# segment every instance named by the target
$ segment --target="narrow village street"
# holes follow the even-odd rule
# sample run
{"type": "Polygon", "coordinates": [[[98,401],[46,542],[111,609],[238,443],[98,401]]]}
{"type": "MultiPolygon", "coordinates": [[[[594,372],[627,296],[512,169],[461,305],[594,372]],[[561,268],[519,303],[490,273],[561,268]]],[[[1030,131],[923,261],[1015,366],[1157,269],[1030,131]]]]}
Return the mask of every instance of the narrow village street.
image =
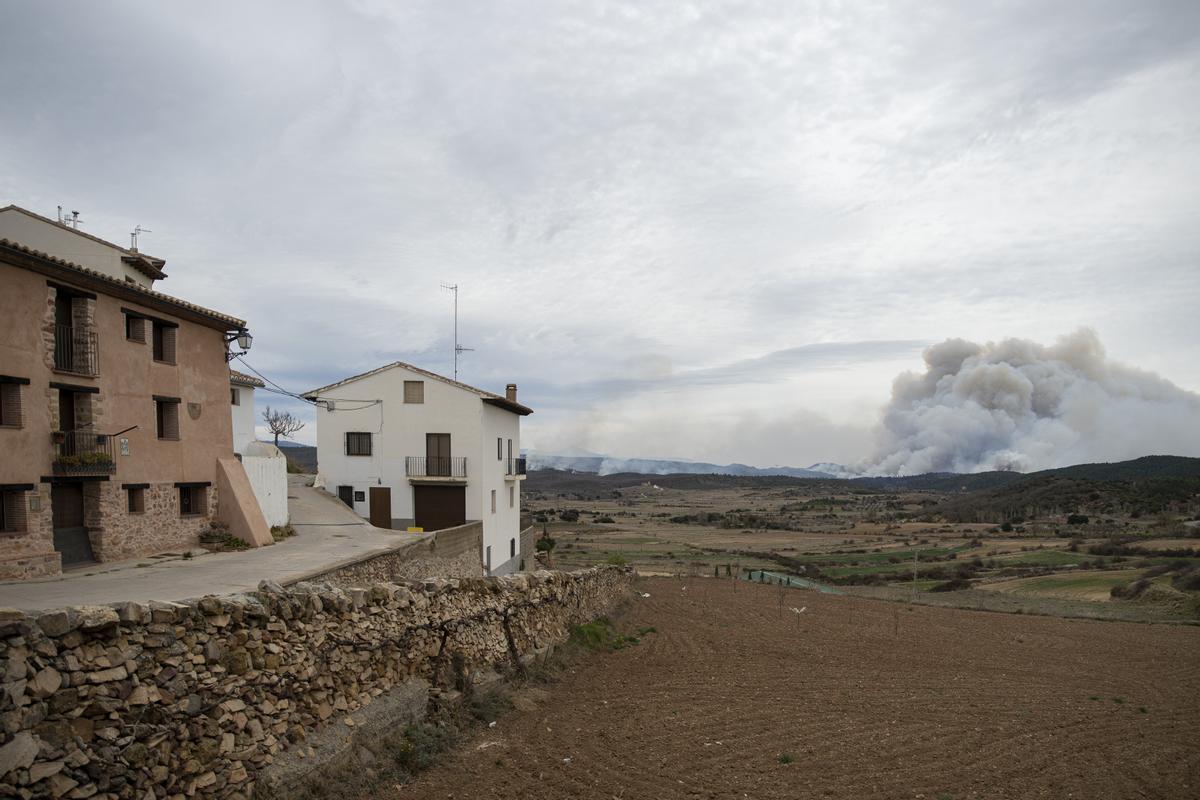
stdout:
{"type": "Polygon", "coordinates": [[[178,554],[99,564],[68,571],[52,580],[0,583],[0,606],[32,611],[67,605],[91,605],[125,601],[178,600],[212,594],[221,595],[254,590],[263,579],[285,584],[325,570],[340,563],[403,546],[429,535],[376,529],[335,498],[308,485],[312,476],[290,475],[288,491],[288,505],[296,535],[272,546],[242,551],[202,554],[186,561],[178,554]]]}

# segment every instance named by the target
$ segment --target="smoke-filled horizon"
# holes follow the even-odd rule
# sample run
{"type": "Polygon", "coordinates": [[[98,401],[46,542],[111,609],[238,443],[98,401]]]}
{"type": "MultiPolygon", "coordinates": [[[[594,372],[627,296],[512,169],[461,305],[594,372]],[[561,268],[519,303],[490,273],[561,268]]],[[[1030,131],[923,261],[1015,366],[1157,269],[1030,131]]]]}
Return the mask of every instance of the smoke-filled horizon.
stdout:
{"type": "Polygon", "coordinates": [[[1017,337],[983,345],[953,338],[926,349],[924,373],[907,372],[895,378],[890,404],[885,408],[873,455],[858,465],[854,471],[872,475],[909,475],[933,472],[975,472],[1000,469],[1026,472],[1084,463],[1121,461],[1153,454],[1200,456],[1200,395],[1186,390],[1153,373],[1109,360],[1096,332],[1084,327],[1048,346],[1017,337]]]}

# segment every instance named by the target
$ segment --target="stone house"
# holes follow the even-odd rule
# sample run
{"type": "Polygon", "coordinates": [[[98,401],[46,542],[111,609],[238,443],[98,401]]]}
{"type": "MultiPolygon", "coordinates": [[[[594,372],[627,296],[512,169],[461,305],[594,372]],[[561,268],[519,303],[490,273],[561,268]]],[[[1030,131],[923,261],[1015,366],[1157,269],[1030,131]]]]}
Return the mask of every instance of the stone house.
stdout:
{"type": "Polygon", "coordinates": [[[10,205],[0,215],[0,580],[56,575],[65,567],[193,548],[214,517],[229,523],[233,533],[253,545],[270,543],[270,534],[245,474],[233,453],[229,373],[226,361],[228,343],[245,331],[245,321],[154,291],[153,283],[165,277],[162,262],[105,241],[10,205]],[[78,262],[48,254],[26,242],[72,254],[78,262]]]}

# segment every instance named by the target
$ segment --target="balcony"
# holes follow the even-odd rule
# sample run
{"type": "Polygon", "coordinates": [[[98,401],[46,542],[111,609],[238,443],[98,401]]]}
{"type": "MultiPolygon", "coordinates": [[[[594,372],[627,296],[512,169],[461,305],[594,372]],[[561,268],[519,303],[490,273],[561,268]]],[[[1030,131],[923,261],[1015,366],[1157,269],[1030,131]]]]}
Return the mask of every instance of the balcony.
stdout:
{"type": "Polygon", "coordinates": [[[526,478],[526,466],[527,462],[526,458],[508,458],[506,464],[506,480],[520,480],[526,478]]]}
{"type": "Polygon", "coordinates": [[[405,461],[407,478],[413,482],[442,483],[465,483],[467,479],[467,457],[419,457],[409,456],[405,461]]]}
{"type": "Polygon", "coordinates": [[[98,375],[98,336],[95,332],[68,325],[55,325],[54,359],[55,369],[76,374],[93,376],[98,375]]]}
{"type": "Polygon", "coordinates": [[[101,475],[115,473],[115,464],[113,454],[113,436],[83,431],[70,431],[51,434],[56,448],[52,467],[54,475],[101,475]]]}

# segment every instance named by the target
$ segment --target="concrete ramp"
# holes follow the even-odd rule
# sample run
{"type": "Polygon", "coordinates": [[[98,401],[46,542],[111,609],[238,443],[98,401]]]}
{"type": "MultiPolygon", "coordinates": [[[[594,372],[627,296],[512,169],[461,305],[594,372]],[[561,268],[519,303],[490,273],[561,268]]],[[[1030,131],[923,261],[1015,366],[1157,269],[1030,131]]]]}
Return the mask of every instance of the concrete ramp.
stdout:
{"type": "Polygon", "coordinates": [[[229,526],[231,534],[243,540],[253,547],[260,547],[275,543],[269,527],[242,463],[235,458],[219,458],[217,462],[218,519],[229,526]]]}

